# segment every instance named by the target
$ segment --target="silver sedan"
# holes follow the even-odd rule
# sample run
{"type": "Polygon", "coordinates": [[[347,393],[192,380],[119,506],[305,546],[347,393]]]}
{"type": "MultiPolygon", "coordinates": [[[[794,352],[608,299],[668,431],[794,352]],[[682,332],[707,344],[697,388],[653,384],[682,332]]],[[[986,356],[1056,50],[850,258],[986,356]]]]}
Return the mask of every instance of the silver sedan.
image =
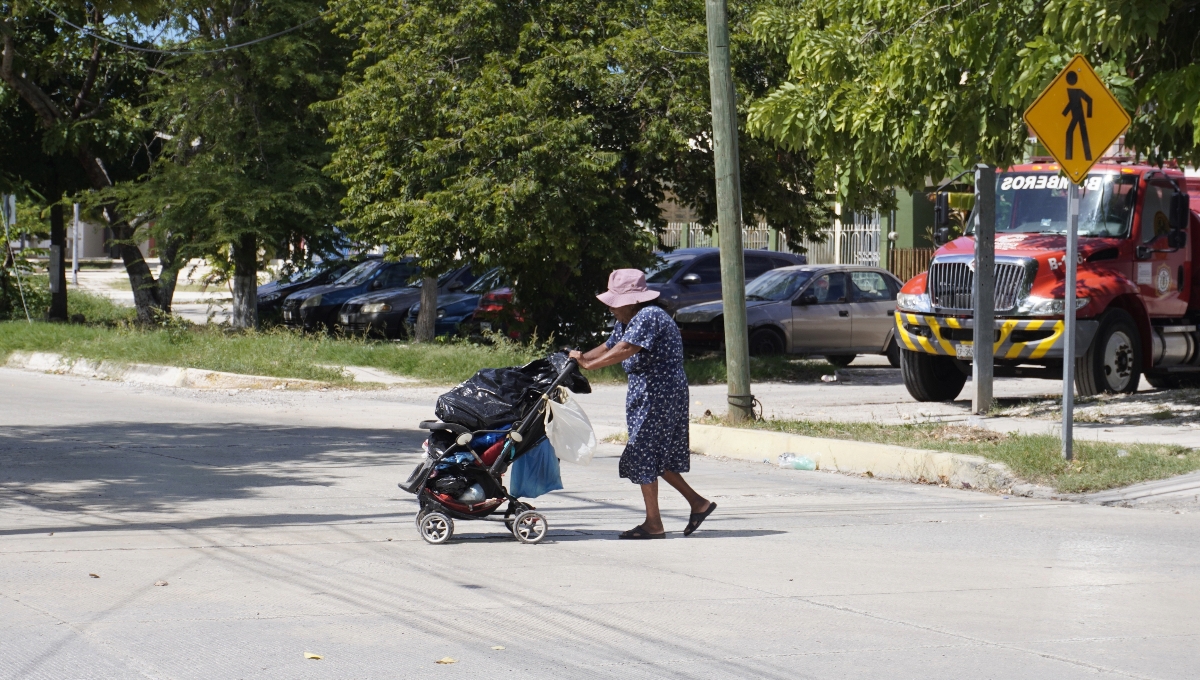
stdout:
{"type": "MultiPolygon", "coordinates": [[[[872,267],[843,265],[802,265],[771,270],[747,285],[746,292],[750,353],[756,355],[779,354],[824,355],[829,362],[839,366],[848,365],[858,354],[879,354],[887,356],[893,366],[899,366],[899,351],[893,337],[896,294],[903,284],[887,270],[872,267]]],[[[724,337],[723,303],[712,302],[682,308],[675,314],[685,345],[722,344],[724,337]]]]}

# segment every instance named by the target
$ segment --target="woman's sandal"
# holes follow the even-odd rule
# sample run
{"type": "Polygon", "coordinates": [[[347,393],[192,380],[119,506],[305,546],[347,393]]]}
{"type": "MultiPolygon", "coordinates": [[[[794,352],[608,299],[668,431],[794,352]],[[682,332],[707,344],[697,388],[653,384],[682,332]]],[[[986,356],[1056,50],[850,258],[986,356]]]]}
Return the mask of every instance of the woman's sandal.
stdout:
{"type": "Polygon", "coordinates": [[[641,525],[619,534],[619,539],[633,539],[637,540],[650,539],[665,539],[666,535],[665,532],[657,534],[647,532],[641,525]]]}
{"type": "Polygon", "coordinates": [[[691,513],[688,523],[683,532],[683,536],[688,536],[696,530],[703,522],[718,506],[715,502],[710,501],[708,509],[700,513],[691,513]]]}

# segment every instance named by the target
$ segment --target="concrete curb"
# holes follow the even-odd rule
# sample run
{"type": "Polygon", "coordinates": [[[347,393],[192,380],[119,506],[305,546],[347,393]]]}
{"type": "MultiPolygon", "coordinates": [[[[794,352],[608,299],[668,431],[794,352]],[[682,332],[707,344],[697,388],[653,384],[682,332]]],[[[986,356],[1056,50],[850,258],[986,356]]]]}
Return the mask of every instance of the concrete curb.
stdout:
{"type": "Polygon", "coordinates": [[[1019,495],[1034,495],[1034,485],[1020,484],[1006,465],[989,461],[982,457],[863,442],[809,437],[784,433],[697,424],[691,424],[690,429],[691,449],[694,453],[760,462],[765,459],[774,464],[779,454],[790,452],[813,459],[818,469],[924,483],[940,483],[955,487],[991,490],[1012,490],[1019,495]]]}
{"type": "Polygon", "coordinates": [[[72,375],[89,378],[119,381],[141,384],[198,389],[312,389],[326,387],[325,383],[308,380],[245,375],[199,369],[141,364],[129,364],[107,361],[98,362],[86,359],[71,359],[55,353],[14,351],[5,363],[7,367],[40,372],[72,375]]]}

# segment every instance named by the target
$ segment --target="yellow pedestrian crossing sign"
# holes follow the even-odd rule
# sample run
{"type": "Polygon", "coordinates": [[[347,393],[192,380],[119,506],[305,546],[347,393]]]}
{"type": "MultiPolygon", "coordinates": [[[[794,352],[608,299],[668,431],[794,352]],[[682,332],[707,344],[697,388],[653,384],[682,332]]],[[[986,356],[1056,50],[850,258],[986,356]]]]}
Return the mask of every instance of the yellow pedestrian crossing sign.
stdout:
{"type": "Polygon", "coordinates": [[[1077,184],[1082,182],[1090,169],[1128,127],[1131,121],[1130,116],[1102,82],[1082,55],[1076,55],[1025,112],[1024,119],[1042,144],[1058,162],[1066,175],[1077,184]]]}

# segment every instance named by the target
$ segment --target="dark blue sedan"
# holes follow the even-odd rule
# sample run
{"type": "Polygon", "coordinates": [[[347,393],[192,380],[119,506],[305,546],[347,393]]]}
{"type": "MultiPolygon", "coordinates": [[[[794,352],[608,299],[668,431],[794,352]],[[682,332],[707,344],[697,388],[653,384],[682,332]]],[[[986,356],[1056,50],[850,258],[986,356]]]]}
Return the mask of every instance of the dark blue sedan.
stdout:
{"type": "Polygon", "coordinates": [[[283,321],[286,326],[308,330],[316,330],[322,328],[333,330],[337,321],[336,315],[341,306],[349,299],[368,292],[408,286],[420,271],[413,258],[405,258],[399,261],[369,260],[356,266],[332,284],[312,288],[290,295],[285,301],[283,307],[283,321]]]}

